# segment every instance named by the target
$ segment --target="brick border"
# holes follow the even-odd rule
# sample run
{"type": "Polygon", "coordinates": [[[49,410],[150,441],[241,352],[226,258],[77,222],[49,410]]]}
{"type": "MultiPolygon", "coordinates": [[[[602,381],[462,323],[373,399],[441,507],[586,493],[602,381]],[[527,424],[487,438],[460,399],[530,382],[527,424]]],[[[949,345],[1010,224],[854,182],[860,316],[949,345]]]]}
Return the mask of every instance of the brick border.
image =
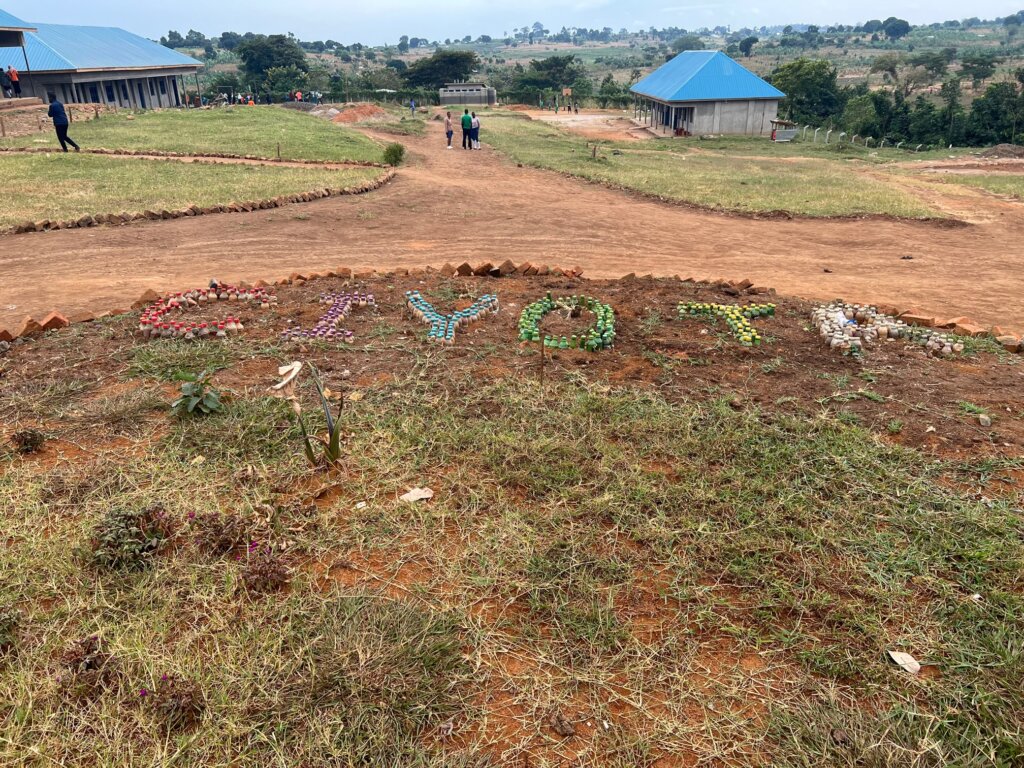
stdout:
{"type": "Polygon", "coordinates": [[[287,205],[306,202],[329,197],[365,194],[377,190],[393,180],[397,172],[393,167],[375,179],[356,186],[333,188],[327,187],[305,192],[265,199],[201,207],[195,205],[174,211],[148,209],[142,212],[86,214],[74,220],[55,221],[47,219],[34,222],[27,222],[0,228],[0,236],[78,228],[86,228],[101,225],[121,225],[140,220],[156,221],[223,213],[238,213],[277,208],[287,205]]]}

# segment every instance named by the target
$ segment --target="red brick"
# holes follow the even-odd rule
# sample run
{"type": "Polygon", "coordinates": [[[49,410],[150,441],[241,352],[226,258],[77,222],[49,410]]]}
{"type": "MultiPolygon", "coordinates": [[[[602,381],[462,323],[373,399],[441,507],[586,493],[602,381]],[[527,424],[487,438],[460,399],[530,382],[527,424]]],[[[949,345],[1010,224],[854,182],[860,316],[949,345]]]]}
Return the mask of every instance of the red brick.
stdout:
{"type": "Polygon", "coordinates": [[[964,323],[959,323],[954,327],[954,332],[959,335],[973,337],[980,337],[988,335],[988,331],[985,327],[969,322],[964,323]]]}
{"type": "Polygon", "coordinates": [[[15,335],[15,336],[24,338],[42,335],[43,329],[41,325],[32,318],[26,315],[15,335]]]}
{"type": "Polygon", "coordinates": [[[0,327],[0,341],[10,342],[14,340],[15,336],[6,328],[0,327]]]}
{"type": "Polygon", "coordinates": [[[473,273],[473,268],[466,262],[464,262],[456,268],[456,273],[460,276],[471,276],[473,273]]]}
{"type": "Polygon", "coordinates": [[[935,323],[935,317],[914,313],[904,313],[899,318],[905,321],[905,322],[924,327],[933,327],[935,323]]]}
{"type": "Polygon", "coordinates": [[[40,326],[45,330],[54,330],[66,327],[70,325],[70,321],[62,314],[56,311],[52,311],[41,321],[40,326]]]}

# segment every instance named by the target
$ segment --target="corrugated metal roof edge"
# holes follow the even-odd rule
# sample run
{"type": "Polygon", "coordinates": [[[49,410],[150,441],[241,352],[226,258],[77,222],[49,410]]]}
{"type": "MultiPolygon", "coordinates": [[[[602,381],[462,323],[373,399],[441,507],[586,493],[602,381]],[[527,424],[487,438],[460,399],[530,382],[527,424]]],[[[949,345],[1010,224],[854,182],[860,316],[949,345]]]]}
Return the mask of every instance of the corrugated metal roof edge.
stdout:
{"type": "MultiPolygon", "coordinates": [[[[629,89],[631,93],[635,93],[666,104],[694,103],[724,101],[775,100],[785,98],[785,94],[775,87],[768,81],[743,67],[743,65],[727,56],[723,51],[717,50],[712,52],[708,51],[695,51],[691,53],[710,53],[705,60],[686,80],[682,87],[692,80],[713,60],[720,55],[730,59],[732,63],[760,80],[775,90],[780,95],[774,96],[762,96],[727,98],[667,100],[640,90],[636,87],[649,77],[657,72],[657,69],[629,89]]],[[[678,55],[692,52],[682,52],[678,55]]]]}
{"type": "Polygon", "coordinates": [[[716,98],[697,99],[667,100],[637,91],[634,92],[651,100],[669,105],[676,104],[711,103],[718,102],[741,101],[755,101],[762,100],[766,101],[781,100],[785,96],[752,96],[748,97],[716,98]]]}

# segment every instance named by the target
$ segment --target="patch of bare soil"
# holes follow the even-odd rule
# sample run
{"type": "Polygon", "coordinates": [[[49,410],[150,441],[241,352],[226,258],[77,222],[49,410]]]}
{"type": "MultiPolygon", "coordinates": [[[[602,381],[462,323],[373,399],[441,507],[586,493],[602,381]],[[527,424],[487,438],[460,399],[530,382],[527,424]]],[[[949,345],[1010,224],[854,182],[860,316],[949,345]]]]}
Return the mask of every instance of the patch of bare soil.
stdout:
{"type": "Polygon", "coordinates": [[[1004,143],[987,149],[980,153],[982,157],[989,158],[1013,158],[1024,159],[1024,146],[1004,143]]]}
{"type": "Polygon", "coordinates": [[[753,280],[787,294],[822,299],[842,298],[971,317],[979,322],[1024,329],[1024,301],[1018,277],[1024,264],[1024,221],[1019,205],[982,195],[936,190],[930,193],[971,214],[974,226],[951,228],[918,222],[876,220],[830,221],[776,219],[756,220],[666,204],[548,172],[517,166],[486,146],[482,151],[446,150],[442,127],[434,124],[426,137],[402,137],[410,157],[393,182],[369,196],[329,198],[302,205],[221,217],[200,217],[5,237],[0,254],[0,326],[16,326],[26,314],[42,317],[51,310],[100,312],[130,305],[144,290],[172,291],[216,277],[226,281],[269,279],[304,270],[325,271],[341,265],[391,268],[491,260],[582,267],[589,277],[617,277],[628,273],[753,280]]]}
{"type": "Polygon", "coordinates": [[[373,104],[356,104],[351,106],[345,107],[336,115],[332,118],[332,122],[339,124],[349,124],[370,121],[377,119],[382,119],[389,116],[385,110],[373,104]]]}

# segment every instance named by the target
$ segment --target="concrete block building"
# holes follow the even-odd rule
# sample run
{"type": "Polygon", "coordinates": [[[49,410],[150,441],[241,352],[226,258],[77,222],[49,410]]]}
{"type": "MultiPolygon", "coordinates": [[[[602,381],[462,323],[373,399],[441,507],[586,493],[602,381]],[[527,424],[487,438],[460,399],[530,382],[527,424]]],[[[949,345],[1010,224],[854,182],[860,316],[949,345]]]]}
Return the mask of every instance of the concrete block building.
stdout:
{"type": "Polygon", "coordinates": [[[463,106],[494,106],[497,102],[496,89],[488,87],[485,83],[477,82],[458,82],[446,84],[439,92],[440,105],[463,106]]]}
{"type": "Polygon", "coordinates": [[[720,51],[684,51],[630,88],[634,98],[634,116],[639,122],[667,135],[716,134],[771,135],[771,121],[777,117],[779,100],[785,97],[783,93],[733,60],[720,51]]]}
{"type": "Polygon", "coordinates": [[[66,103],[91,103],[141,109],[185,106],[185,79],[195,77],[202,64],[192,58],[119,28],[46,24],[23,24],[19,29],[10,29],[17,20],[0,10],[0,67],[5,69],[12,64],[19,72],[23,96],[47,100],[53,94],[66,103]],[[22,44],[4,43],[4,34],[9,34],[13,43],[15,33],[22,35],[22,44]]]}

